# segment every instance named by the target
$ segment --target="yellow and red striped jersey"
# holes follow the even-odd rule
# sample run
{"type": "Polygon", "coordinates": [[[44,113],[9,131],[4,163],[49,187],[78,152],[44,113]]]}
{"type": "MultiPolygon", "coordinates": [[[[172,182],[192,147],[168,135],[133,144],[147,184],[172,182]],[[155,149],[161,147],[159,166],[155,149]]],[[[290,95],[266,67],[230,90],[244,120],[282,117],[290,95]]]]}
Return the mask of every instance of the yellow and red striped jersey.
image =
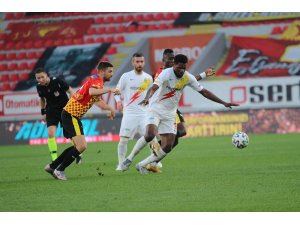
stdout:
{"type": "Polygon", "coordinates": [[[73,116],[80,118],[90,109],[95,102],[99,100],[99,96],[92,96],[89,94],[89,90],[91,87],[99,89],[102,89],[104,84],[103,80],[97,75],[92,75],[87,82],[85,82],[81,88],[71,97],[64,108],[64,110],[71,114],[73,116]]]}

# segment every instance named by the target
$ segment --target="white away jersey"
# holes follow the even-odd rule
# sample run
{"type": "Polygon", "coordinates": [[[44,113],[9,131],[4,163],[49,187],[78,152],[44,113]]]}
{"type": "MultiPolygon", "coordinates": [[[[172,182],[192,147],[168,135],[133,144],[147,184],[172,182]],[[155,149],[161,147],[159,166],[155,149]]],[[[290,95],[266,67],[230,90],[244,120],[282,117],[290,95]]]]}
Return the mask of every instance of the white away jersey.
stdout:
{"type": "Polygon", "coordinates": [[[135,114],[143,113],[146,111],[147,107],[140,105],[138,105],[145,97],[148,90],[152,85],[153,81],[152,80],[152,76],[147,73],[143,72],[141,75],[136,74],[134,70],[132,70],[122,75],[117,85],[117,87],[120,91],[123,98],[123,112],[129,112],[135,114]]]}
{"type": "Polygon", "coordinates": [[[164,69],[154,82],[159,88],[154,94],[151,98],[149,104],[150,109],[156,111],[160,113],[168,114],[171,116],[175,116],[176,110],[178,106],[178,103],[182,94],[184,88],[188,85],[196,91],[201,91],[203,88],[197,81],[195,77],[186,70],[182,78],[178,79],[174,73],[173,68],[167,68],[169,69],[164,69]]]}

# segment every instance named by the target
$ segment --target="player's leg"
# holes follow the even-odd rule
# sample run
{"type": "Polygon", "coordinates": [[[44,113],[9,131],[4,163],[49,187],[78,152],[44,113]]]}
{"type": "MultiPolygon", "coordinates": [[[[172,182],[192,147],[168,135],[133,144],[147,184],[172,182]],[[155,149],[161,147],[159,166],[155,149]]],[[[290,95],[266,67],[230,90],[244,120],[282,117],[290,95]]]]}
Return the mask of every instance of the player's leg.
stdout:
{"type": "Polygon", "coordinates": [[[119,143],[118,144],[118,165],[116,169],[117,170],[122,170],[121,167],[122,164],[125,160],[126,155],[127,151],[127,147],[129,139],[130,138],[126,137],[121,136],[120,139],[119,143]]]}
{"type": "Polygon", "coordinates": [[[122,162],[121,169],[124,171],[128,170],[132,162],[134,157],[154,138],[157,127],[155,124],[148,124],[146,128],[146,132],[145,135],[138,139],[131,152],[123,163],[122,162]]]}
{"type": "Polygon", "coordinates": [[[162,160],[172,149],[173,143],[175,138],[175,134],[169,133],[165,134],[160,134],[162,144],[160,149],[157,153],[157,155],[153,154],[153,153],[148,157],[143,160],[136,165],[137,170],[142,174],[146,174],[147,173],[146,169],[147,165],[153,162],[158,162],[162,160]]]}
{"type": "Polygon", "coordinates": [[[50,125],[49,127],[48,125],[48,147],[52,161],[54,161],[57,157],[57,145],[55,137],[56,132],[57,128],[58,127],[54,125],[50,125]]]}
{"type": "Polygon", "coordinates": [[[122,164],[125,160],[126,155],[127,151],[127,147],[129,139],[133,138],[135,132],[138,126],[138,121],[141,119],[137,116],[126,113],[122,115],[123,116],[119,133],[120,139],[118,146],[118,165],[116,169],[117,170],[122,170],[122,164]]]}
{"type": "Polygon", "coordinates": [[[177,144],[178,146],[179,138],[185,136],[187,134],[186,129],[185,122],[183,116],[179,110],[177,110],[176,115],[177,131],[173,146],[173,149],[177,144]]]}
{"type": "Polygon", "coordinates": [[[74,146],[66,148],[59,157],[49,165],[46,166],[45,169],[48,172],[46,168],[50,167],[53,171],[54,169],[53,174],[57,179],[66,180],[65,173],[64,175],[64,170],[86,149],[87,145],[84,136],[82,124],[80,120],[76,118],[71,116],[70,114],[63,110],[62,115],[62,124],[65,138],[72,138],[72,140],[74,144],[74,146]]]}
{"type": "Polygon", "coordinates": [[[177,127],[175,122],[175,118],[173,118],[165,117],[160,120],[160,123],[158,129],[158,133],[160,134],[161,140],[161,147],[159,151],[158,150],[157,155],[153,154],[153,153],[148,157],[142,161],[137,164],[136,167],[139,171],[140,173],[145,174],[147,164],[154,162],[158,162],[164,158],[172,149],[172,148],[177,131],[177,127]]]}

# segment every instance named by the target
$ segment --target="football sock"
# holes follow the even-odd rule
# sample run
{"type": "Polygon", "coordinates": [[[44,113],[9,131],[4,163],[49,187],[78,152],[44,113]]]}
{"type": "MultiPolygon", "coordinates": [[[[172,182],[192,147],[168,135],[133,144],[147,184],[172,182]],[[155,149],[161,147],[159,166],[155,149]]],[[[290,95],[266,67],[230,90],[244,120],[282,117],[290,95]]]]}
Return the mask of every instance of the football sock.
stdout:
{"type": "Polygon", "coordinates": [[[51,138],[48,138],[48,147],[51,157],[52,161],[54,161],[57,157],[57,146],[55,137],[51,138]]]}
{"type": "Polygon", "coordinates": [[[147,145],[147,143],[144,136],[142,136],[136,143],[133,149],[127,158],[132,161],[135,156],[147,145]]]}
{"type": "Polygon", "coordinates": [[[159,155],[155,156],[156,155],[152,154],[148,157],[147,158],[140,162],[139,163],[140,166],[145,167],[146,167],[146,165],[150,163],[159,161],[163,159],[167,154],[168,153],[165,153],[160,147],[160,150],[156,153],[159,155]]]}
{"type": "Polygon", "coordinates": [[[76,148],[74,145],[73,148],[68,151],[63,159],[62,163],[57,167],[57,170],[62,171],[64,171],[66,167],[68,167],[80,154],[80,153],[76,148]]]}
{"type": "Polygon", "coordinates": [[[62,162],[67,153],[75,147],[73,146],[71,146],[69,147],[62,152],[57,158],[57,159],[53,161],[50,165],[50,166],[52,169],[56,169],[62,162]]]}
{"type": "Polygon", "coordinates": [[[173,149],[177,144],[178,146],[179,140],[178,132],[177,134],[174,141],[172,148],[173,149]]]}
{"type": "Polygon", "coordinates": [[[128,141],[129,139],[125,137],[120,137],[120,140],[118,146],[118,162],[120,166],[125,160],[125,158],[127,151],[127,147],[128,141]]]}

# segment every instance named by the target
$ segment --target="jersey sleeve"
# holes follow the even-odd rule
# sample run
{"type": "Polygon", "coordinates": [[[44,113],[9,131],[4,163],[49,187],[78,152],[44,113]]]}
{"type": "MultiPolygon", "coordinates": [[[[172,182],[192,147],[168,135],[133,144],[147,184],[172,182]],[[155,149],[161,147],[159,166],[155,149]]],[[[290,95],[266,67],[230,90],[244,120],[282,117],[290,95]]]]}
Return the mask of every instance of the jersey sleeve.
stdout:
{"type": "Polygon", "coordinates": [[[59,78],[55,78],[57,79],[57,81],[63,90],[67,91],[70,87],[65,81],[59,78]]]}
{"type": "Polygon", "coordinates": [[[159,86],[160,87],[164,82],[168,80],[169,76],[169,72],[168,74],[167,70],[163,70],[155,80],[153,84],[155,84],[159,86]]]}
{"type": "Polygon", "coordinates": [[[41,90],[40,90],[39,86],[36,86],[37,92],[40,98],[44,98],[44,97],[41,90]]]}
{"type": "Polygon", "coordinates": [[[202,90],[204,87],[201,85],[200,84],[193,75],[189,74],[190,83],[188,85],[193,89],[198,92],[202,90]]]}

